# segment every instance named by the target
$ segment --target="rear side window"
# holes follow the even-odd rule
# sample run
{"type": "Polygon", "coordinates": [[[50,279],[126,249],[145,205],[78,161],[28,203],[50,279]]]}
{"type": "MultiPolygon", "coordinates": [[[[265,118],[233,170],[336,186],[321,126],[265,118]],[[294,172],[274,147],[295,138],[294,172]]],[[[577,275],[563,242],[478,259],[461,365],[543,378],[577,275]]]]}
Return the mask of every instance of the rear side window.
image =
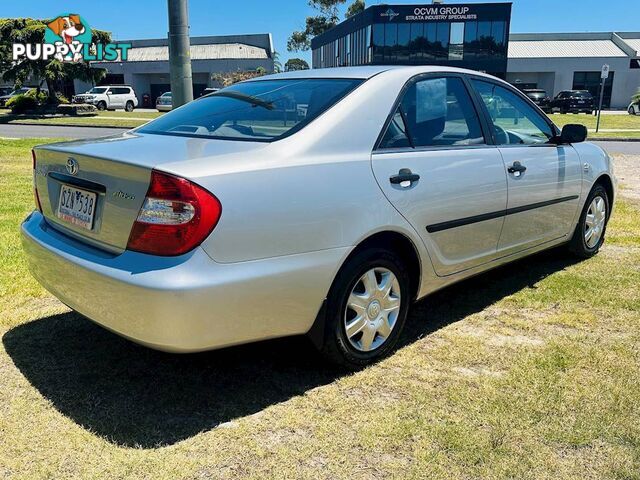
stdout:
{"type": "Polygon", "coordinates": [[[500,145],[515,144],[527,145],[532,144],[547,143],[550,138],[554,136],[552,128],[534,108],[517,94],[505,88],[490,82],[478,80],[471,80],[474,86],[480,95],[487,109],[493,124],[496,139],[496,143],[500,145]]]}
{"type": "Polygon", "coordinates": [[[405,93],[400,104],[391,121],[380,144],[380,148],[399,148],[407,146],[420,147],[474,145],[483,144],[484,140],[478,116],[462,80],[456,77],[445,77],[443,78],[429,78],[415,82],[405,93]]]}

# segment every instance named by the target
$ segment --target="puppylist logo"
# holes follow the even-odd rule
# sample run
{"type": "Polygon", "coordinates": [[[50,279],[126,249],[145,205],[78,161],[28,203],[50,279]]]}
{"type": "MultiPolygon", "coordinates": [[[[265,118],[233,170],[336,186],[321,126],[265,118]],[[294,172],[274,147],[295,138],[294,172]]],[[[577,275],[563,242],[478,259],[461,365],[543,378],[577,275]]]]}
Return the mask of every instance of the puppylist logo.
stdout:
{"type": "Polygon", "coordinates": [[[62,62],[101,61],[127,60],[128,51],[131,47],[131,43],[92,43],[92,36],[91,29],[87,21],[77,13],[66,13],[59,16],[47,23],[44,36],[44,44],[30,44],[14,43],[12,53],[13,61],[25,59],[30,60],[47,60],[54,58],[62,62]]]}

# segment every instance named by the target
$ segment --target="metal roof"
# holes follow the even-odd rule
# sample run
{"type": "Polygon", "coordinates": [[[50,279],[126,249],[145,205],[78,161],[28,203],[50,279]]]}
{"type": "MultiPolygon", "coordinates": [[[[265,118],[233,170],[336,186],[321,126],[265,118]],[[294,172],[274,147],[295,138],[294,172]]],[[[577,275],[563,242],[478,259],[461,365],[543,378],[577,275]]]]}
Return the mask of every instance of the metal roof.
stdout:
{"type": "Polygon", "coordinates": [[[523,40],[511,39],[509,43],[508,58],[558,58],[581,57],[626,57],[627,55],[611,40],[589,40],[585,39],[567,40],[523,40]]]}
{"type": "MultiPolygon", "coordinates": [[[[191,60],[233,59],[264,59],[268,58],[266,50],[262,48],[239,43],[230,43],[226,44],[216,44],[190,45],[191,60]]],[[[136,61],[140,62],[151,61],[168,61],[168,46],[149,46],[147,47],[133,47],[128,50],[128,61],[136,61]]]]}
{"type": "Polygon", "coordinates": [[[623,38],[623,41],[627,44],[637,52],[637,55],[640,55],[640,38],[630,39],[632,38],[623,38]]]}

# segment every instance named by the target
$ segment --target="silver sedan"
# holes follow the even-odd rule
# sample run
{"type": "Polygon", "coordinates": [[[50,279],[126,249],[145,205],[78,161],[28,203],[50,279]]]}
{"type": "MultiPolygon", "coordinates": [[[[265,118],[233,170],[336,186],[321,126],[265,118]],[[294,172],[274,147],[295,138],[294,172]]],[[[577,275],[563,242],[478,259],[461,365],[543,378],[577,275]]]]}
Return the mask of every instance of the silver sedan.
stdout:
{"type": "Polygon", "coordinates": [[[326,358],[354,369],[388,354],[398,342],[411,302],[450,284],[505,263],[561,244],[583,259],[597,253],[603,242],[615,195],[616,182],[610,158],[601,148],[586,142],[586,128],[570,124],[560,131],[526,96],[503,81],[481,73],[444,67],[387,67],[379,66],[313,70],[267,76],[236,84],[177,109],[141,127],[117,136],[45,145],[34,148],[34,190],[37,209],[22,224],[23,243],[32,274],[65,304],[106,328],[152,348],[175,352],[194,352],[282,336],[307,334],[326,358]]]}

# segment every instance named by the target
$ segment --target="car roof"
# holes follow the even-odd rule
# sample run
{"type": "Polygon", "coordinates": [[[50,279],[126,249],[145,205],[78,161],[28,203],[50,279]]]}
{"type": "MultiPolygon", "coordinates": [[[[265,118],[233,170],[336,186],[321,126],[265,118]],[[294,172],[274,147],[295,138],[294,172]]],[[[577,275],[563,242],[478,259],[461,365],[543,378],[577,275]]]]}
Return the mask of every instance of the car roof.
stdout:
{"type": "Polygon", "coordinates": [[[337,67],[329,68],[319,68],[272,74],[251,79],[248,81],[275,80],[286,79],[339,78],[368,79],[383,72],[391,70],[405,70],[414,74],[423,73],[464,73],[492,77],[477,71],[470,70],[452,67],[436,66],[405,66],[377,65],[375,66],[337,67]]]}

